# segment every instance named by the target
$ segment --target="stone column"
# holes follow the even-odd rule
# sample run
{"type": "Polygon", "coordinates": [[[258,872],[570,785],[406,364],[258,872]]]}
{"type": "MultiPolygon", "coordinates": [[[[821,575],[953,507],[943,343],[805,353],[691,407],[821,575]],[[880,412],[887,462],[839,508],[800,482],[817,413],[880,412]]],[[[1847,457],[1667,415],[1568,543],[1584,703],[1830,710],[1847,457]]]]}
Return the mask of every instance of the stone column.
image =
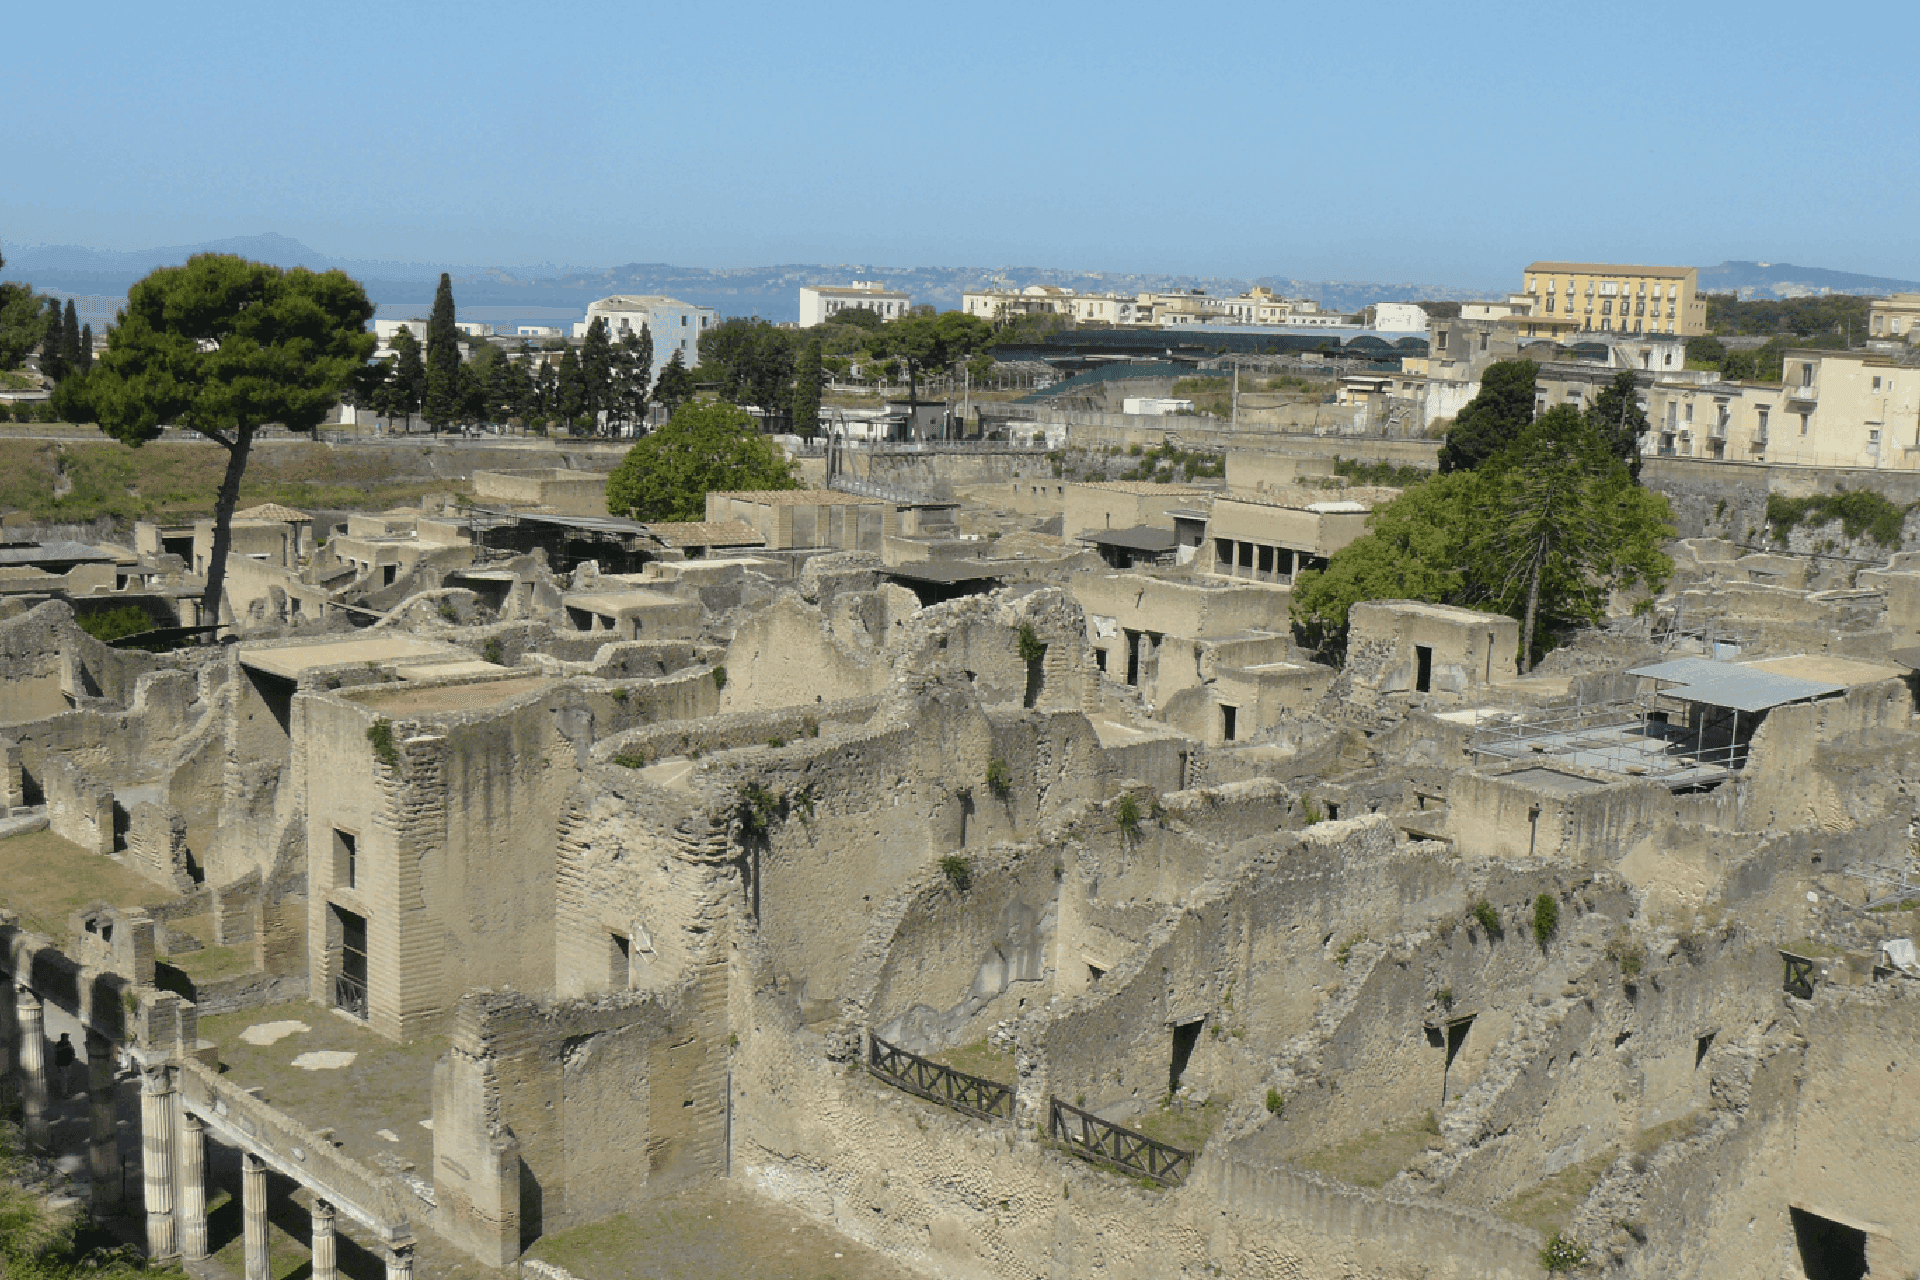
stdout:
{"type": "Polygon", "coordinates": [[[413,1280],[413,1243],[392,1246],[388,1251],[386,1262],[386,1280],[413,1280]]]}
{"type": "Polygon", "coordinates": [[[17,988],[17,998],[21,1085],[24,1109],[23,1125],[26,1139],[30,1145],[44,1149],[50,1142],[49,1098],[47,1072],[47,1053],[42,1002],[30,989],[22,985],[17,988]]]}
{"type": "Polygon", "coordinates": [[[245,1280],[269,1280],[269,1252],[267,1206],[267,1169],[260,1157],[250,1151],[243,1154],[243,1212],[244,1272],[245,1280]]]}
{"type": "Polygon", "coordinates": [[[15,994],[15,985],[10,977],[0,978],[0,1113],[9,1110],[12,1099],[18,1094],[14,1073],[18,1058],[17,1050],[18,1012],[15,994]]]}
{"type": "Polygon", "coordinates": [[[177,1256],[174,1189],[173,1086],[170,1070],[163,1064],[142,1067],[141,1096],[143,1179],[149,1257],[155,1261],[177,1256]]]}
{"type": "Polygon", "coordinates": [[[180,1192],[181,1250],[183,1259],[188,1262],[202,1262],[208,1255],[205,1172],[205,1128],[201,1117],[181,1109],[180,1192]]]}
{"type": "Polygon", "coordinates": [[[92,1204],[96,1211],[109,1212],[119,1207],[121,1182],[117,1135],[116,1064],[111,1044],[103,1036],[87,1031],[84,1035],[87,1070],[90,1128],[88,1159],[92,1204]]]}
{"type": "Polygon", "coordinates": [[[46,1097],[46,1018],[40,1007],[40,1000],[28,986],[19,986],[14,994],[19,1006],[19,1090],[25,1108],[25,1125],[28,1143],[43,1150],[54,1135],[48,1119],[48,1101],[46,1097]]]}
{"type": "Polygon", "coordinates": [[[337,1280],[337,1266],[335,1228],[335,1208],[329,1201],[315,1197],[312,1208],[311,1261],[311,1280],[337,1280]]]}

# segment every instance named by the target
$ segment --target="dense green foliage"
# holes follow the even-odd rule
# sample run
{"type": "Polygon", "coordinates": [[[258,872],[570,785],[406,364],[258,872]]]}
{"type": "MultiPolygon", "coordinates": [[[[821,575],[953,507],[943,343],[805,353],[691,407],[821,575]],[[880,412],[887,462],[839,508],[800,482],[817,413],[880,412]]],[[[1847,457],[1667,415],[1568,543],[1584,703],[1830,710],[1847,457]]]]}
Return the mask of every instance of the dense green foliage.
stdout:
{"type": "Polygon", "coordinates": [[[1503,613],[1521,621],[1521,670],[1530,669],[1539,637],[1600,620],[1610,591],[1644,584],[1657,590],[1673,567],[1659,546],[1673,534],[1665,499],[1635,485],[1626,466],[1614,456],[1610,439],[1571,406],[1559,406],[1528,426],[1505,447],[1472,470],[1457,469],[1418,484],[1371,514],[1368,534],[1335,555],[1324,570],[1303,572],[1295,581],[1292,611],[1303,642],[1330,655],[1342,651],[1349,611],[1355,603],[1383,599],[1413,599],[1503,613]]]}
{"type": "Polygon", "coordinates": [[[304,432],[320,425],[370,354],[376,341],[365,329],[374,311],[361,286],[339,271],[286,270],[228,255],[195,255],[184,266],[157,270],[132,287],[123,317],[110,334],[108,351],[87,374],[64,381],[60,394],[75,411],[88,410],[106,432],[129,446],[145,444],[169,422],[199,432],[228,449],[228,465],[216,498],[213,535],[202,602],[203,616],[219,619],[232,516],[255,432],[268,422],[304,432]]]}
{"type": "Polygon", "coordinates": [[[155,624],[144,610],[136,605],[128,604],[109,609],[100,609],[76,614],[76,624],[86,633],[103,642],[108,642],[152,630],[155,624]]]}
{"type": "Polygon", "coordinates": [[[1383,460],[1371,462],[1342,458],[1336,455],[1334,462],[1334,475],[1345,477],[1359,485],[1382,486],[1406,488],[1426,481],[1434,475],[1434,471],[1411,465],[1402,465],[1383,460]]]}
{"type": "Polygon", "coordinates": [[[696,384],[692,371],[686,368],[680,351],[676,348],[663,368],[652,392],[652,399],[666,408],[670,414],[677,414],[678,409],[694,395],[696,384]]]}
{"type": "Polygon", "coordinates": [[[1626,466],[1631,479],[1638,481],[1641,467],[1640,440],[1650,429],[1650,424],[1639,402],[1635,374],[1630,370],[1623,370],[1616,374],[1612,382],[1597,395],[1595,405],[1586,412],[1588,421],[1607,444],[1612,457],[1626,466]]]}
{"type": "Polygon", "coordinates": [[[1902,544],[1904,519],[1912,508],[1899,506],[1876,492],[1865,490],[1842,491],[1794,499],[1771,493],[1767,499],[1766,520],[1773,538],[1784,545],[1793,528],[1799,525],[1815,527],[1837,520],[1841,522],[1844,535],[1851,540],[1865,535],[1880,546],[1898,550],[1902,544]]]}
{"type": "Polygon", "coordinates": [[[993,338],[991,327],[980,318],[956,311],[935,314],[907,316],[875,332],[869,351],[877,357],[893,357],[902,361],[909,381],[910,397],[917,399],[918,380],[928,372],[950,369],[956,362],[967,359],[985,348],[993,338]]]}
{"type": "Polygon", "coordinates": [[[700,334],[698,349],[703,377],[712,378],[719,397],[740,405],[751,405],[773,414],[785,410],[790,394],[787,389],[795,371],[795,353],[788,333],[759,318],[726,320],[700,334]]]}
{"type": "Polygon", "coordinates": [[[1731,349],[1717,337],[1699,336],[1688,339],[1686,346],[1686,364],[1689,369],[1718,372],[1727,380],[1774,382],[1781,381],[1784,353],[1791,346],[1820,346],[1828,344],[1778,337],[1757,348],[1731,349]]]}
{"type": "Polygon", "coordinates": [[[1460,410],[1439,454],[1439,470],[1442,474],[1477,469],[1512,444],[1534,417],[1537,367],[1530,359],[1494,362],[1483,372],[1480,391],[1460,410]]]}
{"type": "MultiPolygon", "coordinates": [[[[0,371],[9,371],[19,367],[28,353],[41,344],[47,333],[47,318],[40,298],[29,285],[16,282],[0,283],[0,371]]],[[[4,267],[4,258],[0,256],[0,267],[4,267]]]]}
{"type": "Polygon", "coordinates": [[[1860,295],[1832,294],[1784,299],[1741,299],[1729,294],[1706,294],[1707,328],[1716,335],[1790,335],[1795,345],[1843,348],[1849,340],[1858,341],[1866,335],[1870,298],[1860,295]]]}
{"type": "Polygon", "coordinates": [[[815,332],[804,341],[796,356],[794,385],[790,403],[790,416],[792,431],[809,440],[818,432],[824,376],[821,336],[815,332]]]}
{"type": "Polygon", "coordinates": [[[148,1266],[137,1248],[117,1242],[108,1232],[73,1214],[52,1212],[35,1193],[19,1185],[18,1130],[0,1120],[0,1274],[11,1280],[126,1280],[136,1276],[185,1280],[185,1273],[173,1266],[148,1266]]]}
{"type": "Polygon", "coordinates": [[[637,443],[609,478],[607,488],[608,512],[647,521],[694,521],[706,519],[706,494],[718,491],[799,489],[801,485],[791,465],[779,448],[759,434],[754,419],[741,408],[722,402],[682,404],[668,424],[637,443]]]}
{"type": "Polygon", "coordinates": [[[1542,893],[1535,898],[1533,918],[1533,931],[1536,942],[1540,947],[1544,948],[1557,930],[1559,917],[1558,901],[1549,894],[1542,893]]]}

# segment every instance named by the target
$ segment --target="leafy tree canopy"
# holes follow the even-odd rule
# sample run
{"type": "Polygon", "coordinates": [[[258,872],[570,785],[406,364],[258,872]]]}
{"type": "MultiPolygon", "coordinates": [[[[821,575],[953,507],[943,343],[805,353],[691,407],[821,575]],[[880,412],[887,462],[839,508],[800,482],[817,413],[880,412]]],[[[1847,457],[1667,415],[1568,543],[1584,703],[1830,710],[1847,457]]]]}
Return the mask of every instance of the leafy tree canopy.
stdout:
{"type": "Polygon", "coordinates": [[[1483,372],[1480,391],[1460,410],[1439,454],[1439,469],[1442,473],[1476,469],[1516,439],[1534,416],[1537,367],[1531,360],[1496,361],[1483,372]]]}
{"type": "Polygon", "coordinates": [[[785,408],[796,356],[788,333],[759,318],[733,318],[710,328],[699,336],[700,378],[714,382],[720,398],[773,411],[785,408]]]}
{"type": "Polygon", "coordinates": [[[874,334],[869,350],[877,357],[894,357],[905,361],[912,396],[917,400],[917,382],[922,373],[949,368],[955,362],[969,357],[984,349],[993,338],[991,327],[981,318],[956,311],[929,315],[911,315],[874,334]]]}
{"type": "Polygon", "coordinates": [[[879,330],[884,324],[882,317],[870,308],[862,307],[844,308],[834,313],[825,324],[830,324],[854,327],[871,332],[879,330]]]}
{"type": "Polygon", "coordinates": [[[1612,457],[1624,465],[1633,481],[1638,483],[1641,467],[1640,440],[1652,428],[1640,404],[1635,375],[1631,370],[1621,370],[1596,398],[1596,403],[1587,411],[1587,422],[1607,444],[1612,457]]]}
{"type": "Polygon", "coordinates": [[[1508,614],[1522,623],[1521,669],[1530,667],[1538,635],[1600,621],[1611,592],[1644,585],[1657,592],[1673,569],[1660,546],[1674,535],[1665,498],[1635,485],[1625,465],[1613,456],[1611,440],[1572,406],[1558,406],[1527,427],[1509,446],[1475,470],[1457,470],[1419,484],[1371,514],[1368,534],[1336,554],[1325,570],[1300,573],[1294,585],[1292,614],[1304,642],[1326,653],[1342,650],[1351,605],[1377,599],[1414,599],[1508,614]]]}
{"type": "Polygon", "coordinates": [[[724,401],[680,405],[669,423],[637,443],[607,480],[608,512],[645,521],[704,520],[708,492],[801,489],[795,469],[776,445],[759,434],[754,418],[738,407],[724,401]]]}

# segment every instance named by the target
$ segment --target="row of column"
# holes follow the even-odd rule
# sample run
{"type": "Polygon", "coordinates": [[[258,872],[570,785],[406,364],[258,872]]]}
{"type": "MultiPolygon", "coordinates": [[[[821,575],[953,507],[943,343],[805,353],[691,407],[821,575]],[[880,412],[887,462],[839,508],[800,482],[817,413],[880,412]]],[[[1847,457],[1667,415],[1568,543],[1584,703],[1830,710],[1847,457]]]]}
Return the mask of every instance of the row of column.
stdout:
{"type": "MultiPolygon", "coordinates": [[[[201,1117],[179,1106],[171,1071],[162,1064],[141,1069],[141,1108],[143,1193],[149,1256],[155,1260],[178,1256],[195,1263],[208,1257],[205,1126],[201,1117]]],[[[53,1099],[49,1073],[43,1003],[30,987],[0,979],[0,1105],[16,1087],[22,1104],[24,1136],[30,1145],[45,1152],[52,1144],[53,1099]]],[[[117,1134],[116,1077],[112,1045],[103,1037],[87,1031],[85,1041],[90,1127],[87,1153],[95,1212],[111,1212],[119,1207],[121,1176],[117,1134]]],[[[268,1280],[267,1165],[256,1153],[243,1152],[243,1230],[246,1280],[268,1280]]],[[[312,1280],[337,1280],[336,1213],[333,1204],[316,1196],[312,1209],[312,1280]]],[[[388,1249],[387,1280],[412,1280],[411,1245],[388,1249]]]]}
{"type": "MultiPolygon", "coordinates": [[[[54,1105],[49,1071],[43,1002],[28,986],[0,979],[0,1102],[4,1102],[16,1089],[22,1106],[24,1136],[30,1147],[44,1152],[51,1148],[54,1105]]],[[[105,1038],[90,1031],[83,1033],[90,1128],[87,1152],[92,1204],[96,1211],[107,1212],[119,1207],[120,1175],[116,1126],[116,1076],[112,1046],[105,1038]]]]}
{"type": "MultiPolygon", "coordinates": [[[[141,1085],[145,1203],[149,1257],[159,1259],[179,1256],[190,1264],[208,1257],[205,1180],[206,1144],[204,1119],[178,1105],[170,1071],[164,1066],[143,1068],[141,1085]],[[174,1151],[175,1111],[180,1150],[174,1151]],[[177,1177],[178,1205],[174,1194],[177,1177]]],[[[242,1185],[244,1280],[269,1280],[268,1200],[268,1166],[257,1153],[242,1151],[242,1185]]],[[[328,1200],[315,1196],[311,1211],[312,1280],[337,1280],[336,1209],[328,1200]]],[[[412,1245],[401,1245],[387,1249],[386,1280],[412,1280],[412,1245]]]]}

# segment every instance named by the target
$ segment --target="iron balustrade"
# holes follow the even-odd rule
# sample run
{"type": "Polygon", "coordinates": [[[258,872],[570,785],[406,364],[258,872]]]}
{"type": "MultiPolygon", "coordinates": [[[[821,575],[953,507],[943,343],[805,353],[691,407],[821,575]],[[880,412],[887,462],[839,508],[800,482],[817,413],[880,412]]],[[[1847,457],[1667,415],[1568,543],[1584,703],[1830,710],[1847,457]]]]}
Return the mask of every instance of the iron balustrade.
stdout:
{"type": "Polygon", "coordinates": [[[1055,1098],[1050,1098],[1049,1135],[1082,1156],[1107,1163],[1170,1187],[1180,1185],[1190,1172],[1195,1154],[1107,1121],[1093,1114],[1055,1098]]]}
{"type": "Polygon", "coordinates": [[[869,1073],[898,1088],[980,1119],[1012,1118],[1014,1092],[1011,1086],[958,1071],[902,1049],[869,1033],[869,1073]]]}
{"type": "Polygon", "coordinates": [[[363,1019],[368,1018],[368,988],[366,983],[340,973],[334,979],[334,993],[335,1007],[353,1016],[363,1019]]]}

